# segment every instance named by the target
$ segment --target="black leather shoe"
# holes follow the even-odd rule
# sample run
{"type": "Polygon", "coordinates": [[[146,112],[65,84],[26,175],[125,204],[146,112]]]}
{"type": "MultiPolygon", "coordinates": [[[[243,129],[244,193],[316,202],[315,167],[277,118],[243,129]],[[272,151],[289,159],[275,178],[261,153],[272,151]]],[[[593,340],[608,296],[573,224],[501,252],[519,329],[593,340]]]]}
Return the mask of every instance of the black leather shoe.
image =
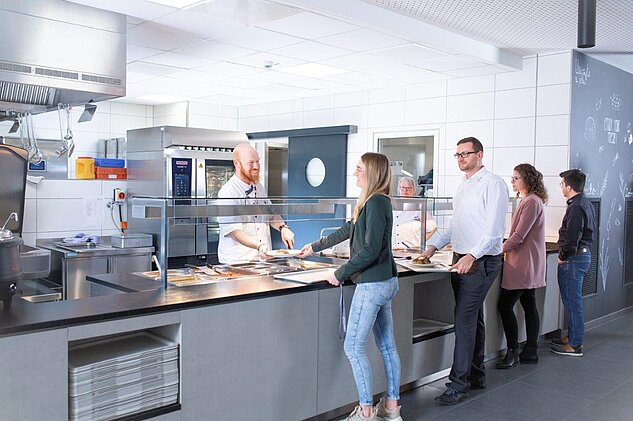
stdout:
{"type": "Polygon", "coordinates": [[[464,401],[469,398],[469,394],[460,392],[450,387],[449,386],[443,394],[436,397],[434,399],[443,405],[455,405],[464,401]]]}
{"type": "Polygon", "coordinates": [[[538,348],[534,347],[525,346],[524,348],[519,355],[520,363],[523,364],[537,364],[538,362],[538,358],[537,349],[538,348]]]}
{"type": "Polygon", "coordinates": [[[505,357],[501,361],[496,364],[496,369],[507,369],[515,367],[519,364],[519,360],[518,349],[514,348],[508,348],[505,357]]]}

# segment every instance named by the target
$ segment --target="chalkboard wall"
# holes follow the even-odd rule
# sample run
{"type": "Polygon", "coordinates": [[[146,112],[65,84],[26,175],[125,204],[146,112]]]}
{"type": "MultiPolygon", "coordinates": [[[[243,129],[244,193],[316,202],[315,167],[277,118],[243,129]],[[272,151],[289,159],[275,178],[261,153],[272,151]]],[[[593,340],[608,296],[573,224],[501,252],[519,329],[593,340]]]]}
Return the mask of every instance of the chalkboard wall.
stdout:
{"type": "MultiPolygon", "coordinates": [[[[591,320],[633,305],[632,279],[625,279],[624,265],[633,263],[626,261],[625,229],[627,202],[633,199],[633,75],[576,51],[572,55],[571,83],[570,168],[581,168],[587,175],[585,192],[588,196],[600,198],[600,210],[598,256],[598,284],[596,294],[585,299],[585,310],[586,320],[591,320]]],[[[632,232],[633,227],[628,227],[628,233],[632,232]]],[[[633,275],[629,270],[627,276],[633,275]]]]}

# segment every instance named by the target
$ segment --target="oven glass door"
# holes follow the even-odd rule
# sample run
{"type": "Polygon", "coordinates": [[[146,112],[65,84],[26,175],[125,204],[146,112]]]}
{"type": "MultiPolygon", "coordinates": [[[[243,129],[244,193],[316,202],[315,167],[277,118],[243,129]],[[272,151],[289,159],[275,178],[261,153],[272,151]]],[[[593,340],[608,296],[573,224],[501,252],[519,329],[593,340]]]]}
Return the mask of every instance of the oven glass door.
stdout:
{"type": "Polygon", "coordinates": [[[209,198],[217,198],[220,188],[231,178],[234,173],[233,161],[219,160],[212,160],[206,159],[205,162],[206,197],[209,198]]]}
{"type": "MultiPolygon", "coordinates": [[[[205,196],[208,198],[217,198],[219,191],[223,185],[227,183],[234,173],[234,169],[233,162],[229,160],[219,160],[205,159],[205,184],[206,189],[205,196]]],[[[219,239],[219,226],[216,218],[209,218],[206,228],[207,234],[207,251],[210,263],[217,263],[217,251],[219,239]]]]}

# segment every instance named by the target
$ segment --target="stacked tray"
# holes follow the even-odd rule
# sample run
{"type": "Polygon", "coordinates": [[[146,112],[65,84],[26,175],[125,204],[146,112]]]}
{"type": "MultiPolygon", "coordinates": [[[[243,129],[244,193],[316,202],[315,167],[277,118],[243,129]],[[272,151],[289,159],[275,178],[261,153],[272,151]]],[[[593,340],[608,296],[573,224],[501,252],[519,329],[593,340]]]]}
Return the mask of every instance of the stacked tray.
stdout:
{"type": "Polygon", "coordinates": [[[84,343],[69,348],[69,420],[105,420],[141,412],[178,402],[179,386],[179,348],[177,343],[149,332],[137,332],[131,334],[84,343]]]}

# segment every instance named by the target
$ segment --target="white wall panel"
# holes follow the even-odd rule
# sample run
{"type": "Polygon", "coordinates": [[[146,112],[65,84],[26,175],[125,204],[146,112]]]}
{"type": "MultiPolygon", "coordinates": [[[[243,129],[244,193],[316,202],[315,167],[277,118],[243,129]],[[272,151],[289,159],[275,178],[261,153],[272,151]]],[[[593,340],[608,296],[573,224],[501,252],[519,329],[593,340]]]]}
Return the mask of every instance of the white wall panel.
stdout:
{"type": "Polygon", "coordinates": [[[494,122],[491,118],[490,120],[472,121],[468,122],[452,123],[446,124],[446,142],[441,142],[443,143],[439,148],[446,148],[450,150],[454,153],[458,141],[466,137],[475,137],[483,143],[485,149],[493,146],[494,122]]]}
{"type": "Polygon", "coordinates": [[[406,86],[406,100],[439,97],[445,97],[447,94],[447,82],[443,80],[441,81],[430,82],[406,86]]]}
{"type": "Polygon", "coordinates": [[[549,116],[540,116],[536,118],[536,146],[568,145],[570,141],[569,135],[570,123],[570,116],[566,114],[561,115],[549,116]]]}
{"type": "Polygon", "coordinates": [[[538,86],[541,86],[557,84],[569,84],[571,81],[571,52],[548,55],[540,55],[538,59],[538,86]]]}
{"type": "Polygon", "coordinates": [[[531,117],[529,118],[499,119],[494,121],[494,147],[510,147],[529,146],[533,147],[535,143],[534,135],[535,131],[535,118],[531,117]]]}
{"type": "Polygon", "coordinates": [[[537,57],[532,57],[530,58],[524,58],[522,62],[522,70],[502,73],[496,75],[496,83],[495,87],[497,91],[503,90],[534,87],[536,83],[536,69],[537,57]]]}
{"type": "Polygon", "coordinates": [[[447,96],[487,92],[493,92],[495,89],[495,75],[485,75],[483,76],[451,79],[447,81],[447,96]]]}
{"type": "Polygon", "coordinates": [[[363,90],[361,91],[349,92],[337,94],[334,95],[334,106],[338,108],[339,107],[345,107],[361,105],[367,105],[368,101],[369,94],[367,90],[363,90]]]}
{"type": "Polygon", "coordinates": [[[536,147],[536,156],[535,167],[541,171],[544,176],[557,176],[560,172],[568,169],[569,165],[569,157],[568,146],[545,146],[541,147],[536,147]]]}
{"type": "Polygon", "coordinates": [[[303,115],[304,123],[305,127],[315,127],[330,126],[334,124],[334,108],[325,109],[310,111],[304,111],[303,115]]]}
{"type": "Polygon", "coordinates": [[[480,94],[475,94],[455,96],[451,96],[447,97],[447,122],[471,121],[476,120],[491,120],[494,116],[494,93],[482,93],[480,94]]]}
{"type": "Polygon", "coordinates": [[[368,107],[364,105],[362,106],[358,106],[338,108],[334,108],[334,125],[355,125],[360,128],[364,128],[368,126],[368,107]]]}
{"type": "Polygon", "coordinates": [[[563,85],[556,85],[544,86],[539,88],[539,93],[537,97],[537,116],[549,115],[568,114],[570,113],[570,105],[571,85],[567,84],[563,85]]]}
{"type": "Polygon", "coordinates": [[[369,127],[384,127],[405,126],[405,103],[403,100],[402,102],[398,102],[369,105],[368,124],[369,127]]]}
{"type": "Polygon", "coordinates": [[[535,102],[536,88],[526,88],[524,89],[520,89],[501,91],[496,92],[495,99],[495,118],[498,119],[508,118],[531,117],[535,115],[535,102]]]}
{"type": "Polygon", "coordinates": [[[389,102],[404,101],[405,99],[405,86],[396,86],[392,87],[373,89],[369,90],[368,96],[368,100],[370,104],[389,102]]]}
{"type": "Polygon", "coordinates": [[[437,98],[423,99],[407,101],[405,105],[406,112],[405,117],[405,124],[410,125],[430,123],[443,122],[446,120],[446,99],[442,97],[437,98]]]}
{"type": "Polygon", "coordinates": [[[506,179],[513,174],[513,168],[517,165],[523,163],[528,163],[533,164],[534,160],[534,149],[531,147],[514,147],[512,148],[494,148],[493,172],[498,175],[503,177],[506,179]]]}

